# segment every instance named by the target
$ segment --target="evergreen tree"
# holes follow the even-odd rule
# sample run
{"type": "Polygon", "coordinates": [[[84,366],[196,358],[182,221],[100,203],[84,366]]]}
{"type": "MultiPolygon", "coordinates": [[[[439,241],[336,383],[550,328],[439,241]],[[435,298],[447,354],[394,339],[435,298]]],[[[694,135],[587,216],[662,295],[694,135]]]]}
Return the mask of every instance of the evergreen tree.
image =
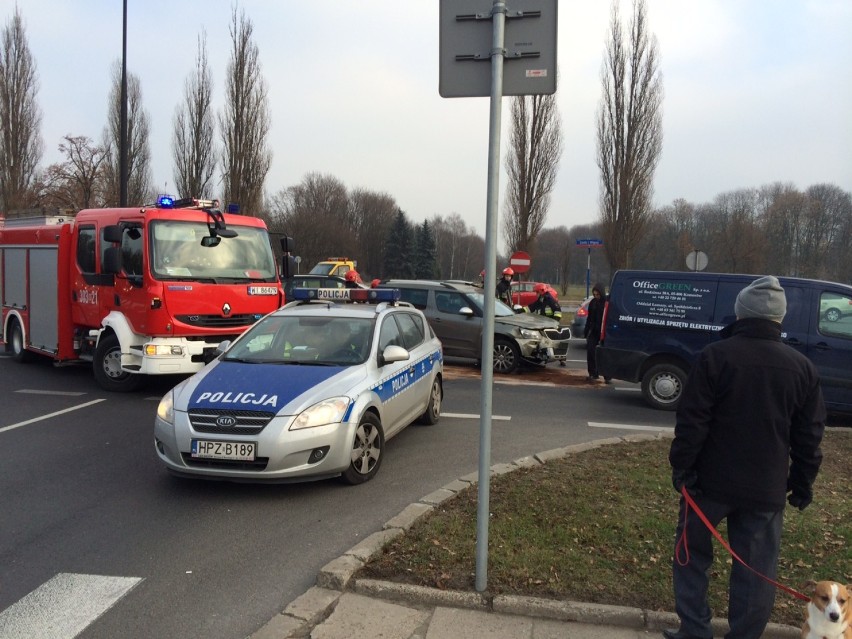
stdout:
{"type": "Polygon", "coordinates": [[[417,228],[415,239],[414,264],[415,277],[419,279],[434,279],[437,275],[436,242],[432,229],[427,220],[424,220],[423,224],[417,228]]]}
{"type": "Polygon", "coordinates": [[[404,212],[399,209],[389,232],[384,251],[384,278],[411,279],[415,274],[413,252],[415,242],[413,229],[404,212]]]}

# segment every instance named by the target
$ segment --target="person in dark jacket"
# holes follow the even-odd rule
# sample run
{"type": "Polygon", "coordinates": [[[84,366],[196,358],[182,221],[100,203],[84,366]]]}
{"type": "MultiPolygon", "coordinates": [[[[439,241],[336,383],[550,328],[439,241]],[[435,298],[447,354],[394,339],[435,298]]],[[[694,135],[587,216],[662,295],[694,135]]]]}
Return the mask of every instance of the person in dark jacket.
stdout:
{"type": "Polygon", "coordinates": [[[514,275],[514,270],[510,267],[503,268],[501,280],[496,284],[496,297],[508,305],[510,308],[513,307],[512,300],[511,287],[514,275]]]}
{"type": "MultiPolygon", "coordinates": [[[[684,486],[714,527],[726,518],[731,549],[751,568],[773,580],[776,576],[785,501],[801,511],[811,503],[813,485],[822,461],[821,443],[826,416],[818,374],[810,360],[781,341],[781,322],[786,312],[786,296],[776,277],[768,276],[757,279],[739,293],[735,305],[736,321],[722,332],[723,339],[704,347],[689,375],[677,411],[675,434],[669,454],[674,488],[680,492],[684,486]]],[[[673,564],[673,582],[676,610],[680,618],[680,630],[662,632],[667,639],[712,638],[711,613],[707,603],[708,572],[714,556],[711,533],[691,508],[684,522],[685,500],[681,496],[677,540],[687,528],[688,555],[678,546],[673,564]]],[[[774,604],[775,586],[734,560],[729,581],[729,639],[758,639],[763,633],[774,604]]]]}
{"type": "MultiPolygon", "coordinates": [[[[604,309],[606,300],[604,290],[604,286],[597,282],[592,289],[592,298],[589,303],[587,310],[587,317],[583,335],[586,339],[588,381],[595,381],[600,378],[598,372],[596,362],[596,347],[600,340],[604,309]]],[[[610,383],[609,378],[605,378],[606,383],[610,383]]]]}

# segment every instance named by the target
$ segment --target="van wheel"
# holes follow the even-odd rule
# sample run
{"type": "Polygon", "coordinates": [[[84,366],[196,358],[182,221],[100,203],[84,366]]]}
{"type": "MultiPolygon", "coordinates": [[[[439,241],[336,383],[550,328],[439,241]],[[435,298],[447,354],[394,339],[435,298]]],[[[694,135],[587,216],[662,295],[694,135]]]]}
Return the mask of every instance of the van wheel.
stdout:
{"type": "Polygon", "coordinates": [[[17,319],[11,319],[9,326],[7,350],[11,352],[12,359],[18,362],[25,362],[31,359],[31,354],[25,348],[23,331],[21,326],[17,319]]]}
{"type": "Polygon", "coordinates": [[[352,485],[363,483],[373,478],[380,468],[384,449],[384,434],[379,418],[372,412],[365,413],[356,429],[350,456],[350,465],[342,474],[341,478],[343,482],[352,485]]]}
{"type": "Polygon", "coordinates": [[[679,402],[686,379],[686,373],[677,365],[665,363],[653,366],[643,376],[641,385],[644,398],[652,407],[663,410],[675,410],[679,402]]]}
{"type": "Polygon", "coordinates": [[[121,369],[121,348],[117,337],[112,333],[101,338],[96,349],[93,362],[93,370],[95,378],[99,385],[106,390],[114,392],[131,392],[140,388],[145,380],[144,376],[128,373],[121,369]]]}
{"type": "Polygon", "coordinates": [[[520,351],[518,346],[513,342],[505,338],[500,337],[496,337],[494,342],[493,359],[493,372],[507,374],[514,372],[518,368],[520,360],[520,351]]]}
{"type": "Polygon", "coordinates": [[[830,308],[825,312],[824,316],[826,320],[831,322],[835,322],[839,320],[841,316],[840,310],[834,308],[830,308]]]}

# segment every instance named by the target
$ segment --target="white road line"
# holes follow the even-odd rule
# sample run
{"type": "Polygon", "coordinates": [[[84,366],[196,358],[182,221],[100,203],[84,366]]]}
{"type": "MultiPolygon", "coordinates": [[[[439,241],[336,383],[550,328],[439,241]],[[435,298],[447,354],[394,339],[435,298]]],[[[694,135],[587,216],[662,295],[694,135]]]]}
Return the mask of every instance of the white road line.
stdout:
{"type": "Polygon", "coordinates": [[[87,394],[84,392],[56,391],[43,390],[29,389],[20,389],[13,392],[25,394],[45,395],[66,396],[81,396],[87,394]]]}
{"type": "Polygon", "coordinates": [[[632,425],[630,424],[603,423],[597,422],[588,422],[588,426],[594,428],[602,428],[611,429],[628,430],[651,431],[655,432],[662,431],[672,431],[674,427],[658,426],[632,425]]]}
{"type": "Polygon", "coordinates": [[[614,390],[622,392],[641,392],[641,388],[637,387],[615,387],[615,389],[614,390]]]}
{"type": "Polygon", "coordinates": [[[60,573],[24,597],[0,614],[0,639],[72,639],[103,614],[140,582],[141,578],[117,577],[64,573],[60,573]]]}
{"type": "Polygon", "coordinates": [[[0,428],[0,433],[11,430],[33,423],[51,418],[96,404],[107,400],[104,399],[98,399],[83,404],[58,411],[8,426],[0,428]]]}
{"type": "MultiPolygon", "coordinates": [[[[450,413],[446,413],[442,412],[441,415],[444,417],[454,418],[469,419],[479,419],[481,415],[477,414],[470,414],[450,413]]],[[[492,415],[491,419],[501,421],[511,421],[511,416],[492,415]]]]}

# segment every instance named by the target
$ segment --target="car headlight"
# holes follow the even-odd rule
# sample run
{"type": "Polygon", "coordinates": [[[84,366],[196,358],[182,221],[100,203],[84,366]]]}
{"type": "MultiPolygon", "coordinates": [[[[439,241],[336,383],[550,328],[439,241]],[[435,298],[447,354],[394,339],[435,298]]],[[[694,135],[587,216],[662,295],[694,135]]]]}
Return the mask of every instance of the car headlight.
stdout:
{"type": "Polygon", "coordinates": [[[520,330],[521,337],[525,339],[540,339],[541,335],[539,331],[522,328],[520,330]]]}
{"type": "Polygon", "coordinates": [[[348,397],[334,397],[322,401],[310,407],[298,415],[290,427],[290,430],[294,430],[319,426],[341,422],[346,414],[350,401],[348,397]]]}
{"type": "Polygon", "coordinates": [[[160,419],[174,426],[174,391],[170,390],[160,401],[157,410],[157,414],[160,419]]]}

